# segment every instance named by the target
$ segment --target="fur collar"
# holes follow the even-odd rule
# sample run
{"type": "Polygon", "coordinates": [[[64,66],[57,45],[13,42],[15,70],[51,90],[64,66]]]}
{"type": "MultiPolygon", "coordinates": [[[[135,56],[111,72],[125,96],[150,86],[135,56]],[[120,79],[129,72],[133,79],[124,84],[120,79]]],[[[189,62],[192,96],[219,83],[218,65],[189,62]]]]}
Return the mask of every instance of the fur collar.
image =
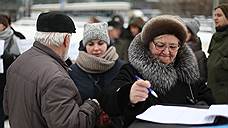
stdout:
{"type": "Polygon", "coordinates": [[[155,90],[164,94],[169,90],[176,84],[177,84],[177,80],[188,84],[191,84],[197,81],[199,77],[199,70],[198,68],[196,59],[191,49],[185,44],[180,48],[177,55],[174,63],[167,65],[161,63],[156,59],[152,57],[149,53],[149,49],[145,47],[142,42],[141,35],[142,34],[138,34],[134,39],[131,44],[129,48],[129,60],[132,66],[142,75],[144,79],[148,80],[151,82],[152,86],[155,90]]]}

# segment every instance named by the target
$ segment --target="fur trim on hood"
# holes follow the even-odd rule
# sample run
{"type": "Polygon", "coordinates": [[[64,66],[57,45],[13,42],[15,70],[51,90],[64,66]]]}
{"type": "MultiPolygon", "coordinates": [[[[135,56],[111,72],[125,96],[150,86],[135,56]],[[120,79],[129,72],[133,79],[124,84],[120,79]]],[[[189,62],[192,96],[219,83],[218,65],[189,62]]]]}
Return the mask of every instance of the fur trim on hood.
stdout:
{"type": "Polygon", "coordinates": [[[150,51],[149,50],[143,43],[141,37],[141,33],[135,37],[130,46],[128,50],[129,56],[129,60],[132,66],[142,75],[144,79],[151,81],[151,85],[155,90],[160,92],[164,94],[173,86],[176,84],[177,80],[188,84],[191,84],[195,82],[199,79],[199,71],[196,59],[193,52],[192,51],[186,44],[183,44],[178,51],[176,58],[174,62],[174,63],[166,65],[161,63],[155,58],[151,57],[150,51]]]}

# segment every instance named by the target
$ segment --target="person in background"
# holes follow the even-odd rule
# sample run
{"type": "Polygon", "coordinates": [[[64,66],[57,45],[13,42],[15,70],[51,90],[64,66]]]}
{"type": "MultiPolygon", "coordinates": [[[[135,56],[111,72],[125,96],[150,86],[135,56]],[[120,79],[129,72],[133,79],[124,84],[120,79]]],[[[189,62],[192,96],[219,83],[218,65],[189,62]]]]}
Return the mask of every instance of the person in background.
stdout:
{"type": "Polygon", "coordinates": [[[19,47],[18,49],[17,41],[19,40],[15,35],[9,24],[8,20],[5,15],[0,14],[0,40],[4,41],[3,48],[3,55],[0,55],[0,64],[2,67],[0,68],[4,70],[0,72],[0,128],[3,128],[4,126],[4,121],[5,117],[3,109],[3,95],[4,89],[6,82],[6,72],[8,68],[15,60],[20,54],[19,47]]]}
{"type": "Polygon", "coordinates": [[[11,128],[84,128],[93,128],[100,111],[99,103],[94,99],[88,99],[83,102],[77,88],[68,73],[68,68],[64,60],[66,60],[69,48],[71,35],[76,31],[74,23],[71,18],[61,13],[55,12],[49,12],[45,13],[41,13],[38,17],[36,27],[37,27],[37,31],[35,35],[35,41],[32,47],[17,58],[7,71],[6,84],[4,92],[4,111],[9,117],[9,123],[11,128]]]}
{"type": "Polygon", "coordinates": [[[121,53],[120,51],[119,55],[122,60],[128,61],[128,49],[132,40],[133,40],[135,36],[141,32],[144,24],[145,24],[145,21],[140,17],[132,17],[129,22],[128,29],[127,27],[127,32],[125,32],[124,36],[120,39],[121,45],[119,46],[121,50],[121,53]]]}
{"type": "Polygon", "coordinates": [[[202,48],[202,44],[200,39],[197,35],[197,34],[199,31],[200,24],[198,20],[194,19],[187,19],[189,20],[185,20],[185,23],[187,27],[187,37],[186,42],[190,47],[193,51],[196,57],[200,73],[200,78],[202,81],[203,82],[207,82],[207,59],[206,55],[203,51],[202,48]]]}
{"type": "MultiPolygon", "coordinates": [[[[102,22],[104,23],[98,23],[86,24],[84,25],[83,40],[84,51],[79,51],[79,54],[76,60],[76,63],[71,66],[72,71],[71,69],[69,72],[71,78],[72,78],[80,93],[83,101],[89,98],[98,98],[100,93],[102,92],[104,87],[109,86],[114,77],[118,74],[120,68],[123,64],[124,62],[120,60],[115,48],[115,47],[110,45],[110,40],[108,34],[108,27],[107,23],[102,22]]],[[[108,115],[104,112],[103,111],[99,119],[96,127],[113,127],[114,123],[110,121],[108,115]]]]}
{"type": "Polygon", "coordinates": [[[111,17],[111,21],[117,22],[121,25],[122,31],[121,29],[120,39],[123,38],[123,37],[125,34],[127,30],[127,29],[124,28],[124,20],[123,16],[119,15],[120,14],[116,14],[111,17]]]}
{"type": "Polygon", "coordinates": [[[211,88],[216,100],[216,103],[223,104],[227,104],[228,102],[228,78],[227,80],[228,72],[228,4],[221,4],[215,8],[214,15],[214,19],[216,30],[216,31],[213,35],[208,49],[208,53],[209,53],[207,66],[208,70],[208,86],[211,88]]]}
{"type": "Polygon", "coordinates": [[[193,105],[210,105],[214,103],[214,99],[210,89],[203,83],[199,80],[199,72],[197,62],[193,52],[185,43],[187,35],[187,29],[183,21],[179,17],[170,15],[162,15],[150,19],[144,26],[141,33],[136,36],[129,47],[129,64],[123,65],[115,79],[112,82],[105,90],[103,94],[104,99],[100,104],[110,116],[123,116],[124,127],[126,127],[134,121],[137,115],[143,112],[152,105],[159,104],[193,105]],[[152,96],[148,89],[153,89],[156,94],[152,96]]]}
{"type": "Polygon", "coordinates": [[[123,28],[124,26],[124,18],[120,15],[114,15],[111,17],[111,21],[119,22],[123,28]]]}
{"type": "Polygon", "coordinates": [[[120,56],[123,51],[122,47],[123,49],[122,44],[123,42],[120,40],[122,32],[123,32],[123,27],[121,22],[117,22],[113,20],[112,20],[108,22],[108,34],[109,34],[111,46],[112,45],[115,47],[118,54],[121,59],[123,58],[120,56]]]}
{"type": "Polygon", "coordinates": [[[21,33],[15,30],[11,25],[11,20],[10,16],[3,14],[1,15],[5,16],[8,21],[9,24],[14,33],[14,35],[21,39],[26,39],[24,35],[21,33]]]}
{"type": "Polygon", "coordinates": [[[120,36],[122,32],[122,24],[118,22],[114,21],[109,21],[108,24],[108,34],[110,38],[110,43],[115,46],[115,45],[119,45],[116,43],[120,43],[119,40],[120,36]]]}
{"type": "Polygon", "coordinates": [[[88,23],[97,23],[102,22],[95,16],[91,16],[89,19],[88,23]]]}
{"type": "Polygon", "coordinates": [[[129,22],[129,24],[128,28],[131,34],[132,38],[131,37],[132,41],[134,37],[142,31],[143,26],[145,23],[145,21],[140,17],[132,17],[129,22]]]}

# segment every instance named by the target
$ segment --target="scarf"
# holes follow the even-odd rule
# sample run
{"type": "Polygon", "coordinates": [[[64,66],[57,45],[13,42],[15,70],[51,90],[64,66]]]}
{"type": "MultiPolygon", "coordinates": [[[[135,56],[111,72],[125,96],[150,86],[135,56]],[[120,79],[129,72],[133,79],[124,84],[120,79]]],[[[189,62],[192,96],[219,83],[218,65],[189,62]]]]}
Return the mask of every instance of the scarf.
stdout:
{"type": "Polygon", "coordinates": [[[97,57],[89,54],[84,51],[79,51],[79,54],[76,60],[76,64],[84,71],[90,73],[102,73],[106,71],[107,71],[113,67],[115,63],[119,56],[118,55],[116,51],[115,47],[111,46],[112,47],[109,47],[107,51],[101,57],[97,57]]]}
{"type": "Polygon", "coordinates": [[[5,51],[8,45],[11,45],[9,51],[9,53],[16,55],[19,55],[20,53],[19,49],[16,42],[16,38],[14,36],[13,30],[9,27],[8,26],[5,30],[0,32],[0,39],[5,41],[4,46],[4,51],[5,51]],[[11,42],[12,41],[14,42],[11,42]]]}
{"type": "Polygon", "coordinates": [[[5,30],[0,32],[0,39],[5,41],[4,49],[5,49],[10,41],[13,34],[13,30],[10,29],[10,27],[7,27],[5,30]]]}
{"type": "Polygon", "coordinates": [[[177,55],[174,62],[170,64],[166,64],[160,63],[158,59],[154,58],[150,53],[149,49],[144,46],[141,39],[141,34],[138,34],[134,39],[131,44],[128,50],[129,52],[129,61],[132,66],[142,75],[144,79],[150,81],[152,88],[162,94],[164,94],[168,91],[176,84],[177,84],[177,80],[184,82],[188,84],[194,83],[199,77],[199,71],[196,59],[193,52],[192,51],[186,44],[183,44],[178,51],[177,55]]]}

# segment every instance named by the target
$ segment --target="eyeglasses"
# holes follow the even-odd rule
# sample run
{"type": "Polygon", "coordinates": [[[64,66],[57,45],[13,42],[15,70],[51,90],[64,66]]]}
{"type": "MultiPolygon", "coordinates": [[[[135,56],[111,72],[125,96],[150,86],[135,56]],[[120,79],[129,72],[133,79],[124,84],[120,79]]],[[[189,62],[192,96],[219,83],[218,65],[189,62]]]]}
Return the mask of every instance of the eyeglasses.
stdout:
{"type": "Polygon", "coordinates": [[[169,44],[164,42],[157,41],[153,41],[153,45],[154,44],[156,49],[160,51],[164,51],[167,47],[168,48],[170,52],[174,52],[178,51],[178,50],[180,46],[179,44],[175,44],[173,43],[169,44]]]}

